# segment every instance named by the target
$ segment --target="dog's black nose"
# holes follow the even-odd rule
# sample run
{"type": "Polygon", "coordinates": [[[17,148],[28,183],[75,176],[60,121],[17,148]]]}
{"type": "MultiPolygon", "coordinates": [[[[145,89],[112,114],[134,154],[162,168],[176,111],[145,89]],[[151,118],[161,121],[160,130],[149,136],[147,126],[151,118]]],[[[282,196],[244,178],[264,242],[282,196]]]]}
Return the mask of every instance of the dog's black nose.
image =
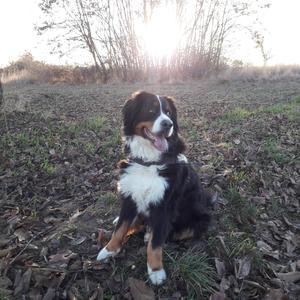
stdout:
{"type": "Polygon", "coordinates": [[[166,119],[162,121],[161,124],[162,128],[166,130],[170,129],[173,125],[173,122],[170,120],[166,119]]]}

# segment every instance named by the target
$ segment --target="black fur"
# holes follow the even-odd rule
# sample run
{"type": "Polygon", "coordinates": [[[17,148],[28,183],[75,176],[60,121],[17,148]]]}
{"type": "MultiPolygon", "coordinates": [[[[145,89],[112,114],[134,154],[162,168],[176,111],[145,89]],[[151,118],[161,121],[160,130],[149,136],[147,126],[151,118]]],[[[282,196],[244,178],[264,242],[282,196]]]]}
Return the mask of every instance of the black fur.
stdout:
{"type": "MultiPolygon", "coordinates": [[[[147,223],[153,231],[153,237],[152,244],[153,248],[162,246],[165,241],[175,233],[179,233],[187,229],[193,230],[197,239],[209,226],[210,216],[208,210],[210,199],[209,193],[205,192],[199,181],[198,175],[188,162],[178,161],[178,155],[185,151],[185,144],[178,134],[177,111],[173,100],[168,97],[160,97],[162,100],[162,106],[163,110],[170,109],[170,117],[174,125],[174,131],[171,137],[167,138],[169,147],[167,152],[162,155],[161,161],[166,167],[158,173],[167,179],[168,185],[163,198],[158,204],[149,206],[149,212],[146,218],[147,223]]],[[[127,101],[123,109],[123,130],[125,137],[130,138],[135,132],[135,128],[139,122],[152,121],[158,116],[154,110],[152,114],[148,112],[155,95],[144,92],[140,92],[131,99],[127,101]]],[[[130,197],[125,197],[121,195],[122,204],[120,216],[117,227],[121,225],[124,220],[132,222],[137,213],[136,205],[130,197]]],[[[124,174],[132,162],[129,160],[120,162],[120,175],[124,174]]]]}

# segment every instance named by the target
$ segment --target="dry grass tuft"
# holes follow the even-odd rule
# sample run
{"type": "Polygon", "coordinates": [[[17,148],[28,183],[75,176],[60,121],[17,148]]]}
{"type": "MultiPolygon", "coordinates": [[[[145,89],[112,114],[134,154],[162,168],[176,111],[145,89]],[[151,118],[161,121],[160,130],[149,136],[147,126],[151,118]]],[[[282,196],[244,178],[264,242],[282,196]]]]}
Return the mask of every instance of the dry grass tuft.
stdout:
{"type": "Polygon", "coordinates": [[[276,65],[274,66],[259,67],[257,66],[248,66],[234,67],[228,68],[221,72],[217,75],[220,84],[224,84],[234,80],[248,81],[252,81],[263,80],[261,81],[269,80],[273,81],[274,80],[279,80],[285,78],[300,78],[300,65],[276,65]]]}
{"type": "Polygon", "coordinates": [[[14,62],[10,63],[10,65],[3,69],[2,80],[4,84],[17,83],[31,84],[40,83],[70,83],[77,84],[92,83],[97,82],[98,78],[96,73],[94,67],[80,67],[51,65],[35,60],[31,54],[27,53],[18,60],[14,62]]]}

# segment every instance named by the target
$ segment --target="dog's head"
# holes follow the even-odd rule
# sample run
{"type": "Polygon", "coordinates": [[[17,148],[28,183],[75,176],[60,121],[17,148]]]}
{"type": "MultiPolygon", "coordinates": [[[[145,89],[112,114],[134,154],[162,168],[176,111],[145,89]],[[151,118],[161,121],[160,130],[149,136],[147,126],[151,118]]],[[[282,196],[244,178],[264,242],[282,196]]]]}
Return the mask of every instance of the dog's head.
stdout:
{"type": "Polygon", "coordinates": [[[161,96],[145,92],[138,92],[133,95],[133,97],[126,102],[123,108],[123,132],[126,137],[134,137],[142,138],[150,143],[145,142],[144,144],[149,146],[151,144],[153,148],[162,153],[167,152],[169,148],[170,141],[176,137],[177,137],[178,128],[177,119],[177,111],[173,99],[169,97],[161,96]]]}

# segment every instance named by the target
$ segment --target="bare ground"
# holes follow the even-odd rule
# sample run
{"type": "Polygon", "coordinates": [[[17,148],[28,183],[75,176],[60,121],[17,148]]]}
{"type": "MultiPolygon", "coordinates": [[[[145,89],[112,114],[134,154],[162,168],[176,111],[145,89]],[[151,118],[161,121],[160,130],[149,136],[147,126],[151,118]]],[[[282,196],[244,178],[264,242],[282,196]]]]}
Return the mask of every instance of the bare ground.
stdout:
{"type": "Polygon", "coordinates": [[[0,299],[155,299],[256,299],[300,299],[300,277],[299,136],[300,78],[288,78],[277,80],[226,81],[211,80],[166,84],[112,84],[103,86],[49,85],[4,85],[5,102],[0,117],[0,259],[0,299]],[[116,165],[123,153],[120,140],[121,108],[132,92],[142,89],[159,94],[174,96],[177,100],[181,132],[188,145],[187,155],[199,174],[204,185],[213,192],[218,192],[220,199],[214,210],[214,221],[207,235],[199,241],[188,241],[180,244],[168,243],[164,251],[165,263],[169,279],[162,287],[153,287],[147,280],[145,246],[142,235],[131,236],[120,255],[107,263],[96,263],[94,258],[113,228],[112,222],[118,212],[119,207],[116,191],[117,172],[116,165]]]}

